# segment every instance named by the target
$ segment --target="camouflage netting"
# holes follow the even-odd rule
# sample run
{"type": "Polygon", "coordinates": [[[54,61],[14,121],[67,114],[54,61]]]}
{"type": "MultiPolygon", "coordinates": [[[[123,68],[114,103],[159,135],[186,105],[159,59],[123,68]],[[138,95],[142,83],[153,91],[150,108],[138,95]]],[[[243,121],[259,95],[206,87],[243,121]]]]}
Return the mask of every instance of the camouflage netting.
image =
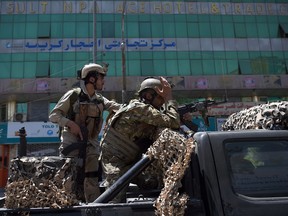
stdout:
{"type": "Polygon", "coordinates": [[[155,158],[158,166],[158,172],[160,169],[163,174],[163,181],[164,185],[159,196],[155,202],[154,205],[156,209],[156,215],[175,216],[179,216],[184,215],[185,210],[188,197],[186,194],[179,194],[178,190],[181,186],[181,179],[183,178],[186,169],[189,165],[191,154],[194,150],[193,139],[187,139],[183,136],[177,132],[167,129],[165,129],[159,133],[160,135],[147,152],[150,158],[155,158]]]}
{"type": "Polygon", "coordinates": [[[232,114],[228,117],[226,121],[222,126],[222,131],[237,130],[261,129],[280,130],[278,129],[288,130],[288,101],[281,101],[279,102],[273,102],[252,107],[232,114]]]}
{"type": "Polygon", "coordinates": [[[8,182],[5,188],[5,207],[10,209],[21,208],[49,207],[54,208],[59,208],[71,206],[80,204],[74,193],[75,182],[74,178],[76,171],[76,163],[73,159],[69,158],[54,157],[50,156],[51,157],[25,157],[13,159],[10,166],[10,175],[8,179],[8,182]]]}
{"type": "MultiPolygon", "coordinates": [[[[75,205],[79,205],[79,201],[76,197],[75,192],[76,161],[70,158],[53,157],[49,156],[44,158],[38,157],[27,157],[17,158],[11,161],[10,174],[7,185],[5,189],[5,207],[10,209],[21,208],[31,208],[42,207],[61,208],[75,205]]],[[[159,130],[159,136],[147,152],[150,158],[157,159],[152,163],[152,167],[149,172],[153,169],[158,176],[162,190],[154,205],[156,209],[155,214],[169,216],[180,216],[184,215],[185,210],[188,198],[187,194],[179,194],[179,188],[182,186],[181,181],[189,164],[191,154],[194,150],[193,139],[187,139],[177,132],[167,129],[159,130]]]]}

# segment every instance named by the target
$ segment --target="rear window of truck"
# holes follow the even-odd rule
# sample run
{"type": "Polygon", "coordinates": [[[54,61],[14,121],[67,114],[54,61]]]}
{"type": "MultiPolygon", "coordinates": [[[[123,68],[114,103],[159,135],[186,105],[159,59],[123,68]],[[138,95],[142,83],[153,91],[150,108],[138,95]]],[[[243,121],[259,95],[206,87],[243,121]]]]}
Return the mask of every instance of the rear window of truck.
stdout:
{"type": "Polygon", "coordinates": [[[236,193],[252,197],[288,197],[288,140],[268,140],[264,141],[236,142],[225,143],[225,150],[229,167],[232,186],[235,192],[236,193]]]}

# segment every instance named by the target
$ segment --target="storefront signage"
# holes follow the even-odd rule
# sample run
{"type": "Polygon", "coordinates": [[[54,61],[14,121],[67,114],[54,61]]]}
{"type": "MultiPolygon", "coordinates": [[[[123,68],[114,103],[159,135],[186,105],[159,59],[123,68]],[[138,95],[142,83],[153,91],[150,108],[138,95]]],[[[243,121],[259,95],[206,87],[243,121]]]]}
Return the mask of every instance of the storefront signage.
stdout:
{"type": "MultiPolygon", "coordinates": [[[[197,2],[167,1],[126,1],[125,7],[122,1],[96,1],[96,13],[122,13],[124,6],[126,9],[126,14],[206,14],[215,15],[219,14],[224,15],[288,15],[288,3],[266,3],[264,0],[263,3],[232,3],[228,1],[226,2],[197,2]]],[[[1,10],[1,14],[54,14],[93,13],[94,1],[1,1],[0,6],[1,10]]]]}
{"type": "Polygon", "coordinates": [[[32,137],[36,138],[36,137],[40,138],[41,137],[58,137],[58,132],[59,128],[58,125],[54,124],[50,122],[9,122],[8,125],[7,138],[15,138],[15,132],[24,127],[27,135],[27,138],[32,137]]]}

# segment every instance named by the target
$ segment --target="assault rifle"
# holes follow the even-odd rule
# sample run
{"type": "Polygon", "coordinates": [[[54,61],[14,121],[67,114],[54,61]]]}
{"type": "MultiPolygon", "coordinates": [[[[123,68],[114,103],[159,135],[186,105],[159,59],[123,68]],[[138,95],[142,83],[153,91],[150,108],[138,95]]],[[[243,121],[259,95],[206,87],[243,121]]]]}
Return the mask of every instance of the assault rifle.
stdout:
{"type": "Polygon", "coordinates": [[[208,110],[207,108],[211,106],[220,104],[228,102],[227,101],[227,99],[223,100],[225,101],[217,102],[213,100],[208,100],[196,102],[194,102],[187,104],[178,107],[178,111],[180,116],[181,123],[185,125],[187,127],[194,132],[197,132],[199,127],[190,120],[185,120],[184,118],[184,114],[186,113],[201,112],[202,117],[206,125],[209,126],[209,123],[207,114],[208,110]]]}
{"type": "Polygon", "coordinates": [[[85,164],[86,153],[88,138],[88,130],[86,126],[82,126],[80,127],[83,138],[83,140],[79,140],[78,142],[79,146],[79,154],[78,152],[79,167],[83,167],[85,164]]]}
{"type": "MultiPolygon", "coordinates": [[[[77,168],[76,166],[77,172],[76,178],[77,186],[77,192],[78,196],[80,194],[83,194],[84,189],[83,188],[85,176],[85,165],[86,153],[88,138],[88,130],[86,126],[80,126],[81,131],[83,139],[84,140],[80,140],[79,138],[78,142],[72,144],[63,149],[61,153],[65,156],[69,155],[69,153],[75,150],[78,150],[77,168]]],[[[80,196],[79,199],[81,199],[81,195],[80,196]]]]}
{"type": "Polygon", "coordinates": [[[85,163],[86,154],[86,150],[88,139],[88,129],[84,126],[80,126],[81,131],[83,139],[84,140],[80,140],[79,138],[78,142],[72,144],[64,148],[61,153],[65,156],[70,155],[68,154],[75,150],[78,150],[78,159],[77,166],[82,167],[85,163]]]}
{"type": "Polygon", "coordinates": [[[77,186],[77,195],[79,199],[84,199],[84,186],[85,172],[85,168],[86,152],[88,140],[88,130],[86,126],[80,126],[81,131],[83,139],[84,140],[80,140],[79,138],[78,144],[78,148],[79,152],[78,151],[77,170],[77,174],[76,178],[77,186]]]}

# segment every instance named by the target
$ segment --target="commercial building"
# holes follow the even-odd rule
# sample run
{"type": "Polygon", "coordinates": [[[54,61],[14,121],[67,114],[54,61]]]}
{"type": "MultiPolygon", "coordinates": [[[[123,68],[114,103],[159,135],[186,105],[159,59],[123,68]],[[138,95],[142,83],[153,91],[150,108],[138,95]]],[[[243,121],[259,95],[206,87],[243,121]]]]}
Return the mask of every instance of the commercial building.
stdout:
{"type": "MultiPolygon", "coordinates": [[[[251,0],[183,1],[75,1],[54,0],[40,1],[26,1],[22,0],[10,1],[2,0],[0,4],[0,120],[2,124],[0,143],[10,149],[13,137],[9,137],[8,126],[20,121],[40,124],[48,122],[48,113],[64,92],[73,86],[77,86],[76,71],[86,64],[94,61],[98,63],[109,62],[109,70],[103,94],[120,102],[130,99],[145,76],[166,76],[174,85],[174,96],[180,104],[195,100],[208,98],[218,100],[228,97],[228,104],[209,110],[211,115],[224,117],[240,109],[246,108],[260,102],[287,99],[288,80],[287,76],[288,58],[288,4],[286,0],[269,0],[255,1],[251,0]]],[[[43,135],[36,138],[36,142],[53,143],[42,138],[48,137],[43,135]]]]}

